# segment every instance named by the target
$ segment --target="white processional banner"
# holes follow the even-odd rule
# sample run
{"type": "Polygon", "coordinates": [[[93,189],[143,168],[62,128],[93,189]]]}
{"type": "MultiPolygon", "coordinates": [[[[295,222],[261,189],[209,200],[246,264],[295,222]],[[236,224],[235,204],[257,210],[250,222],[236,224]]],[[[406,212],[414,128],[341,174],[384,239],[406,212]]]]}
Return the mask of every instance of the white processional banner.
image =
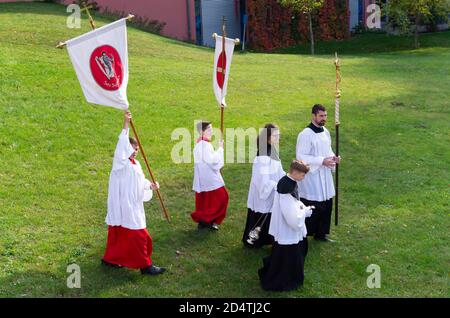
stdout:
{"type": "Polygon", "coordinates": [[[214,62],[213,83],[214,93],[219,105],[226,106],[225,97],[227,93],[227,86],[232,58],[235,44],[235,40],[233,39],[225,38],[225,49],[223,52],[222,36],[217,35],[216,38],[215,51],[214,62]]]}
{"type": "Polygon", "coordinates": [[[129,106],[127,98],[128,68],[127,36],[126,25],[126,18],[124,18],[112,23],[89,32],[66,42],[69,55],[86,99],[89,103],[113,107],[119,109],[127,110],[129,106]]]}

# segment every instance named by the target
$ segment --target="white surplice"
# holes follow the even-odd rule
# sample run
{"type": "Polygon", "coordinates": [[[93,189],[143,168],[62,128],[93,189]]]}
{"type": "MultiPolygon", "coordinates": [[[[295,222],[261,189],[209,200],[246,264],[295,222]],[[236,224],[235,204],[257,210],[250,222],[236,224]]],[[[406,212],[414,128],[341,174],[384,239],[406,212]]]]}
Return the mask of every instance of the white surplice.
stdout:
{"type": "Polygon", "coordinates": [[[285,245],[296,244],[307,236],[307,231],[305,223],[305,218],[310,216],[312,212],[310,208],[305,206],[303,203],[295,198],[290,194],[281,194],[276,191],[274,198],[274,203],[273,201],[271,220],[269,230],[269,234],[271,234],[276,242],[281,245],[285,245]]]}
{"type": "Polygon", "coordinates": [[[123,129],[121,133],[115,150],[112,170],[110,174],[108,196],[108,212],[105,220],[108,225],[115,226],[121,226],[130,229],[142,229],[146,228],[146,220],[143,201],[145,190],[149,191],[150,183],[145,177],[139,162],[135,159],[136,164],[132,163],[128,158],[133,154],[134,150],[129,141],[129,130],[123,129]]]}
{"type": "Polygon", "coordinates": [[[253,162],[251,183],[250,184],[248,198],[247,207],[254,211],[254,212],[265,213],[271,212],[271,209],[278,182],[285,174],[281,162],[268,156],[256,156],[253,162]]]}
{"type": "Polygon", "coordinates": [[[225,184],[221,174],[220,170],[224,165],[224,152],[223,148],[219,148],[216,152],[210,142],[201,139],[194,147],[194,167],[193,190],[198,193],[201,192],[213,191],[224,186],[225,184]]]}
{"type": "Polygon", "coordinates": [[[310,170],[302,181],[298,182],[298,190],[300,197],[312,201],[325,201],[330,199],[335,196],[335,191],[332,173],[335,170],[321,164],[326,157],[335,156],[335,155],[331,147],[331,137],[329,131],[324,127],[324,131],[316,134],[312,129],[306,128],[299,134],[297,139],[296,154],[297,160],[302,160],[310,166],[310,170]]]}

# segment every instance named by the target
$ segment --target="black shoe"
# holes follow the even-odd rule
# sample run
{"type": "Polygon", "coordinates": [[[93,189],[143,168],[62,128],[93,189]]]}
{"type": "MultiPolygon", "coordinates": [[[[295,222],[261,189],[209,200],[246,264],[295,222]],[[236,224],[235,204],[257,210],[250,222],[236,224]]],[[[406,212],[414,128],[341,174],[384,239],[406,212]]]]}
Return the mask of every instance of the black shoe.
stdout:
{"type": "Polygon", "coordinates": [[[210,225],[208,223],[201,221],[198,223],[198,229],[210,228],[210,225]]]}
{"type": "Polygon", "coordinates": [[[141,274],[146,275],[153,275],[162,274],[164,271],[165,273],[165,268],[154,266],[156,265],[150,265],[149,267],[141,269],[141,274]]]}
{"type": "Polygon", "coordinates": [[[219,225],[214,223],[210,224],[210,229],[214,231],[218,231],[219,229],[219,225]]]}
{"type": "Polygon", "coordinates": [[[116,264],[110,263],[102,259],[101,261],[103,265],[110,267],[119,269],[123,267],[123,266],[116,264]]]}

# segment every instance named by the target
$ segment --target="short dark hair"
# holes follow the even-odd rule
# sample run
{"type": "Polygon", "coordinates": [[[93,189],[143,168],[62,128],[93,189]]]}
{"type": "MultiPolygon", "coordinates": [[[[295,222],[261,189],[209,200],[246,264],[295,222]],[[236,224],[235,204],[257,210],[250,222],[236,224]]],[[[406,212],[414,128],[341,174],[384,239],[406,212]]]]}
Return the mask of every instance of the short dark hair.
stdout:
{"type": "Polygon", "coordinates": [[[129,137],[129,141],[131,145],[138,147],[138,143],[137,142],[133,137],[129,137]]]}
{"type": "Polygon", "coordinates": [[[309,165],[307,164],[303,161],[297,160],[293,160],[291,163],[289,172],[293,172],[295,170],[299,172],[308,173],[310,169],[309,165]]]}
{"type": "Polygon", "coordinates": [[[325,113],[326,109],[323,105],[319,104],[315,104],[312,108],[312,114],[316,114],[315,115],[320,111],[324,111],[325,113]]]}
{"type": "Polygon", "coordinates": [[[211,123],[212,122],[206,121],[201,121],[197,123],[197,129],[199,133],[200,133],[206,130],[211,123]]]}

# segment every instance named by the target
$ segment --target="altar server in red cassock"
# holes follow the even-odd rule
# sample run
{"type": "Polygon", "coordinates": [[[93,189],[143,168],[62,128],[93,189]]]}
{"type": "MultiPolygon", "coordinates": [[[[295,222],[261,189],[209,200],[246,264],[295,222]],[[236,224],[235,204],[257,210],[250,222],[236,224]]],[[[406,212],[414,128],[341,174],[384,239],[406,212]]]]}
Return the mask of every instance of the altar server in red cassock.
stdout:
{"type": "Polygon", "coordinates": [[[159,183],[152,183],[146,179],[140,164],[135,158],[139,149],[138,144],[134,139],[129,137],[129,123],[131,119],[131,112],[125,111],[124,125],[115,150],[112,170],[110,175],[108,197],[108,212],[105,220],[108,225],[108,236],[106,249],[102,260],[103,264],[117,268],[124,267],[135,269],[140,269],[142,274],[154,275],[162,273],[166,270],[154,265],[151,258],[153,249],[152,240],[146,228],[146,219],[143,202],[151,199],[153,190],[159,188],[159,183]]]}
{"type": "Polygon", "coordinates": [[[195,196],[195,210],[191,215],[192,219],[197,223],[199,229],[206,228],[217,230],[224,219],[226,215],[229,197],[220,170],[224,165],[224,157],[223,140],[219,141],[219,148],[215,151],[211,144],[212,126],[210,122],[203,121],[198,123],[197,128],[200,134],[194,149],[194,170],[193,189],[196,193],[195,196]]]}

